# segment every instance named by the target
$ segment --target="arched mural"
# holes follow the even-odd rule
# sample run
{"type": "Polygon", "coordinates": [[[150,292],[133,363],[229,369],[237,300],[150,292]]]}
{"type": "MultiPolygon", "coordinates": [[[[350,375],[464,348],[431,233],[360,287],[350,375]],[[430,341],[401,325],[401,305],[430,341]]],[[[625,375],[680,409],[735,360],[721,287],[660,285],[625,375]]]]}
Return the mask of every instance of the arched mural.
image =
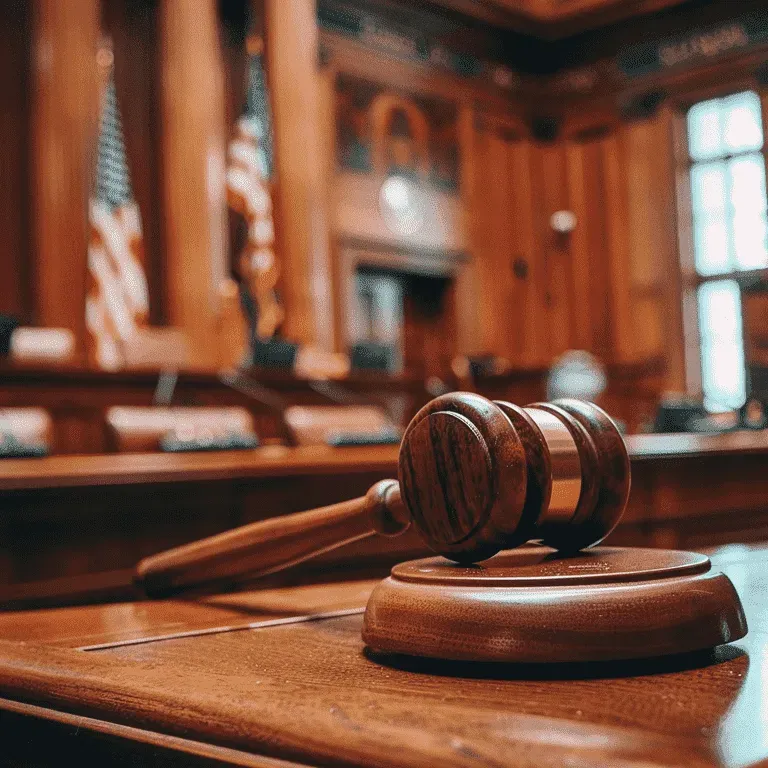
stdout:
{"type": "Polygon", "coordinates": [[[459,184],[459,161],[456,106],[451,102],[400,93],[380,85],[346,75],[340,75],[336,80],[337,160],[341,170],[382,175],[396,173],[416,178],[421,182],[451,192],[457,191],[459,184]]]}

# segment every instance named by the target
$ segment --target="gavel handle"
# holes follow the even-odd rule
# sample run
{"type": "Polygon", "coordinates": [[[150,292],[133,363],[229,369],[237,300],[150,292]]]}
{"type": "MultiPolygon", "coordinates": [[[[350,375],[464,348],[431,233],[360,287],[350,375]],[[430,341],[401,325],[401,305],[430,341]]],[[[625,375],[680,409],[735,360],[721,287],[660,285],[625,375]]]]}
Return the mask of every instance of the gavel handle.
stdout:
{"type": "Polygon", "coordinates": [[[368,537],[377,533],[389,536],[399,535],[409,527],[409,518],[402,502],[398,482],[386,479],[374,485],[364,497],[317,509],[283,516],[251,524],[150,556],[139,563],[136,570],[136,579],[149,595],[162,595],[188,588],[205,586],[236,577],[257,577],[276,572],[348,543],[368,537]]]}

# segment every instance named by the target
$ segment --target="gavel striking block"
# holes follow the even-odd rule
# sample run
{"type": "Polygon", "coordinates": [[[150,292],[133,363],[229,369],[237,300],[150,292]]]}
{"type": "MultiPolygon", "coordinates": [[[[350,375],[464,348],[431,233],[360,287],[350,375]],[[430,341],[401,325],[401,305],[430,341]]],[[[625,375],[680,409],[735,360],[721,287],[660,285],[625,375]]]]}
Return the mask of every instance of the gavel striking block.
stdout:
{"type": "Polygon", "coordinates": [[[613,421],[595,404],[570,399],[521,407],[468,393],[452,393],[436,398],[418,412],[405,431],[399,452],[398,479],[377,482],[363,498],[249,525],[150,557],[138,564],[137,577],[149,594],[161,595],[237,577],[267,575],[349,542],[373,535],[398,536],[411,526],[440,558],[401,564],[374,590],[366,611],[362,637],[373,650],[457,659],[505,661],[559,661],[616,659],[698,650],[742,637],[747,632],[743,610],[731,583],[725,575],[711,572],[708,558],[689,553],[592,547],[609,535],[624,512],[630,489],[630,466],[625,444],[613,421]],[[541,546],[514,549],[535,539],[541,546]],[[486,565],[482,563],[503,550],[510,550],[486,565]]]}

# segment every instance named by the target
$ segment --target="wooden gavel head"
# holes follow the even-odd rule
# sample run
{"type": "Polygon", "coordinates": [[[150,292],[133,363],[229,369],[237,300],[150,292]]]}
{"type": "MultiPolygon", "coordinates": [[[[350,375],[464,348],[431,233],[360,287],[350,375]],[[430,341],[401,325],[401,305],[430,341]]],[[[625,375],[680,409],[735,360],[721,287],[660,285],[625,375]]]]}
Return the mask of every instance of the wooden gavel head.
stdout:
{"type": "Polygon", "coordinates": [[[609,417],[596,405],[571,399],[522,407],[468,393],[453,393],[436,398],[419,411],[406,429],[399,454],[399,482],[389,479],[375,484],[364,498],[251,524],[147,558],[137,565],[136,577],[146,591],[156,593],[219,581],[230,576],[265,575],[374,533],[395,536],[412,526],[433,551],[459,563],[474,563],[535,538],[562,552],[574,552],[600,542],[614,527],[626,506],[630,482],[629,462],[623,439],[609,417]]]}
{"type": "Polygon", "coordinates": [[[626,506],[630,485],[629,460],[625,444],[615,424],[602,409],[590,403],[570,399],[519,407],[507,402],[490,400],[471,393],[452,393],[438,397],[422,408],[409,424],[402,441],[399,458],[400,494],[414,528],[433,551],[460,563],[474,563],[535,538],[562,552],[574,552],[598,543],[614,528],[626,506]]]}

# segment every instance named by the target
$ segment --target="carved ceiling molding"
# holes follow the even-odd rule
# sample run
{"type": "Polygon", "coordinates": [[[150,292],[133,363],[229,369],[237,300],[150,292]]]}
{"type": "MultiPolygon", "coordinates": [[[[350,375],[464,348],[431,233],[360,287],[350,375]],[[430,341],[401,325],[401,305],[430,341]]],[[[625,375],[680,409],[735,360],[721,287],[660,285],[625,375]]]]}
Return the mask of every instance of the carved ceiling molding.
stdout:
{"type": "Polygon", "coordinates": [[[688,0],[432,0],[433,4],[445,7],[499,26],[505,26],[516,30],[534,33],[546,38],[557,38],[583,30],[635,16],[652,13],[683,3],[688,0]]]}

